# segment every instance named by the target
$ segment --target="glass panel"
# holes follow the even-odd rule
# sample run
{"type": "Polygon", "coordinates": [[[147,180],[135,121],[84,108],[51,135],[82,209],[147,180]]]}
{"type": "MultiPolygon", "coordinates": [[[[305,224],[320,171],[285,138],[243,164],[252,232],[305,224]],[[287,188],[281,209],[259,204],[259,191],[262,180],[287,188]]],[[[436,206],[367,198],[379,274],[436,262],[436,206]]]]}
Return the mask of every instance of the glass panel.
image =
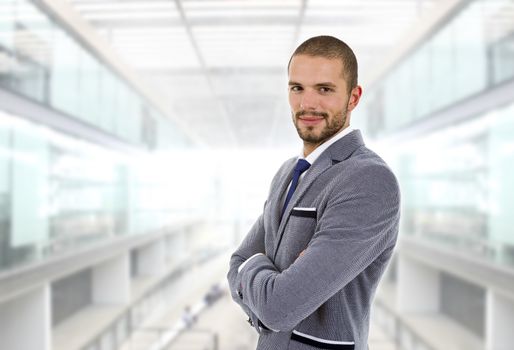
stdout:
{"type": "Polygon", "coordinates": [[[514,239],[512,234],[514,205],[511,198],[514,191],[514,143],[512,137],[514,133],[514,103],[509,106],[480,116],[472,121],[415,141],[411,144],[403,145],[396,156],[395,168],[402,185],[403,208],[401,233],[414,235],[469,252],[475,256],[503,264],[514,265],[514,239]]]}
{"type": "Polygon", "coordinates": [[[15,1],[3,0],[0,3],[0,86],[10,86],[10,76],[12,68],[14,64],[13,45],[15,15],[14,17],[15,1]]]}
{"type": "Polygon", "coordinates": [[[17,63],[13,68],[14,78],[12,82],[14,88],[22,93],[39,101],[47,102],[47,86],[49,77],[52,54],[52,45],[51,41],[53,25],[35,6],[28,2],[22,1],[17,3],[16,12],[16,17],[14,39],[14,52],[17,58],[17,63]]]}
{"type": "Polygon", "coordinates": [[[130,115],[130,104],[126,102],[130,101],[131,96],[129,90],[125,84],[119,81],[116,98],[119,103],[118,104],[117,112],[115,117],[114,130],[116,135],[123,139],[128,139],[129,132],[128,131],[128,125],[127,121],[130,115]]]}
{"type": "MultiPolygon", "coordinates": [[[[381,128],[392,130],[397,127],[409,123],[412,118],[428,117],[430,113],[441,110],[489,87],[514,77],[514,28],[512,24],[511,14],[514,13],[514,2],[510,0],[497,0],[493,1],[475,0],[466,5],[446,24],[436,30],[433,36],[396,64],[387,74],[368,94],[378,96],[383,92],[384,114],[387,121],[381,128]],[[402,96],[402,103],[397,103],[397,96],[402,96]]],[[[376,116],[371,115],[368,125],[374,135],[380,135],[380,130],[375,130],[377,125],[381,125],[380,121],[372,121],[383,116],[375,114],[376,116]]],[[[379,99],[367,99],[365,105],[380,103],[379,99]]],[[[379,107],[365,107],[364,108],[371,111],[379,107]]]]}
{"type": "Polygon", "coordinates": [[[52,215],[51,220],[52,250],[55,252],[79,243],[110,236],[114,234],[117,220],[113,209],[114,189],[119,179],[116,171],[117,159],[104,150],[89,146],[77,144],[73,148],[60,144],[53,144],[52,149],[52,165],[49,180],[51,184],[52,215]],[[78,202],[76,198],[82,198],[78,202]]]}
{"type": "Polygon", "coordinates": [[[127,234],[127,215],[126,211],[129,206],[127,192],[127,178],[130,171],[123,156],[105,149],[68,137],[50,130],[5,114],[1,117],[0,132],[0,237],[1,264],[3,268],[36,260],[82,246],[96,240],[118,234],[127,234]]]}
{"type": "Polygon", "coordinates": [[[433,99],[434,89],[432,85],[432,81],[430,76],[431,66],[431,48],[430,43],[427,43],[417,51],[412,58],[413,82],[413,117],[416,119],[427,115],[430,110],[430,101],[433,99]]]}
{"type": "Polygon", "coordinates": [[[453,101],[454,80],[452,79],[453,75],[452,73],[455,63],[453,53],[453,48],[454,44],[451,26],[443,29],[435,35],[431,41],[431,57],[432,61],[431,68],[431,78],[437,94],[430,94],[430,105],[432,111],[437,110],[453,101]]]}
{"type": "Polygon", "coordinates": [[[73,116],[78,110],[78,97],[77,90],[79,85],[78,74],[77,74],[79,58],[79,47],[66,32],[56,31],[54,39],[54,64],[51,77],[50,92],[50,100],[52,105],[58,109],[73,116]]]}
{"type": "Polygon", "coordinates": [[[514,226],[514,218],[511,213],[514,213],[514,204],[512,197],[514,190],[514,141],[513,137],[514,133],[514,103],[511,106],[498,112],[496,122],[491,126],[488,141],[488,166],[490,170],[490,178],[489,182],[490,192],[489,223],[489,240],[497,255],[497,260],[508,262],[514,265],[514,236],[511,231],[514,226]]]}
{"type": "Polygon", "coordinates": [[[81,48],[79,59],[80,68],[79,73],[79,87],[78,92],[79,96],[79,115],[81,119],[96,126],[99,122],[98,118],[100,106],[100,67],[98,61],[92,56],[81,48]]]}
{"type": "MultiPolygon", "coordinates": [[[[138,174],[139,162],[131,165],[127,156],[62,134],[15,116],[0,113],[0,269],[21,265],[65,252],[113,235],[139,233],[159,227],[170,219],[170,212],[182,210],[190,214],[189,206],[181,208],[170,202],[181,203],[176,196],[176,188],[169,187],[169,181],[177,175],[169,168],[161,175],[162,164],[152,164],[152,169],[138,174]]],[[[186,145],[188,141],[175,125],[146,103],[132,87],[81,45],[31,1],[21,0],[16,1],[0,0],[0,85],[45,104],[74,118],[79,118],[132,143],[159,146],[156,135],[169,148],[186,145]]]]}
{"type": "Polygon", "coordinates": [[[492,55],[493,77],[494,83],[500,83],[503,81],[514,77],[514,34],[504,38],[493,46],[492,47],[492,55]]]}
{"type": "Polygon", "coordinates": [[[481,3],[476,1],[465,8],[465,10],[455,18],[452,24],[455,38],[455,62],[452,74],[455,83],[453,87],[455,95],[453,99],[461,99],[483,89],[487,86],[487,74],[486,49],[484,35],[484,26],[481,9],[481,3]]]}
{"type": "Polygon", "coordinates": [[[8,253],[9,255],[9,245],[10,209],[11,192],[10,187],[11,178],[10,173],[11,162],[10,141],[10,128],[0,110],[0,270],[9,263],[8,253]]]}
{"type": "Polygon", "coordinates": [[[0,47],[10,50],[12,50],[14,46],[14,30],[15,18],[16,0],[1,0],[0,3],[0,47]]]}
{"type": "Polygon", "coordinates": [[[54,23],[49,17],[30,1],[22,0],[17,1],[1,0],[0,5],[0,85],[44,103],[56,109],[120,137],[121,139],[138,144],[152,144],[147,132],[148,118],[143,118],[143,109],[151,111],[151,106],[136,92],[134,88],[103,63],[91,52],[86,47],[79,44],[76,38],[66,32],[58,23],[54,23]],[[145,124],[145,132],[141,131],[145,124]]]}
{"type": "Polygon", "coordinates": [[[383,95],[384,127],[388,130],[394,130],[397,126],[398,108],[398,104],[394,102],[395,100],[396,89],[391,89],[392,86],[396,86],[397,78],[397,69],[395,69],[385,78],[384,83],[383,95]]]}
{"type": "Polygon", "coordinates": [[[11,199],[12,205],[11,220],[12,224],[10,245],[12,249],[16,249],[31,250],[35,257],[41,256],[43,247],[48,239],[48,169],[49,151],[47,142],[42,134],[33,129],[28,123],[19,123],[13,128],[12,141],[12,150],[14,157],[12,165],[11,199]]]}
{"type": "Polygon", "coordinates": [[[413,102],[414,98],[412,81],[413,73],[412,69],[413,65],[412,59],[408,58],[398,69],[397,76],[397,89],[394,93],[395,95],[391,103],[397,104],[397,112],[396,121],[397,125],[403,125],[409,123],[412,119],[414,113],[413,102]],[[401,99],[397,98],[401,95],[401,99]]]}
{"type": "Polygon", "coordinates": [[[103,131],[112,132],[114,129],[114,121],[117,111],[117,106],[118,102],[116,98],[118,85],[116,77],[112,75],[110,71],[103,65],[99,68],[101,91],[99,98],[100,109],[97,124],[103,131]]]}

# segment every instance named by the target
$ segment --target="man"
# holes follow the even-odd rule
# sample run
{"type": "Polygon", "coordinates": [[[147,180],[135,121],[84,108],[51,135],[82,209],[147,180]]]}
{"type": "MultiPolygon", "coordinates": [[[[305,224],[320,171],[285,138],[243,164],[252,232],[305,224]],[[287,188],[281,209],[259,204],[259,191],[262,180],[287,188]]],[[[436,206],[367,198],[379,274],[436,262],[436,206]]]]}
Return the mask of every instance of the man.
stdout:
{"type": "Polygon", "coordinates": [[[357,83],[357,61],[351,49],[343,42],[333,37],[321,36],[308,39],[296,49],[289,62],[289,100],[294,124],[303,143],[303,154],[284,163],[275,176],[262,214],[231,258],[228,278],[233,298],[249,316],[249,321],[260,334],[257,349],[351,349],[366,350],[369,325],[370,305],[379,280],[391,256],[398,232],[400,198],[398,184],[393,174],[381,158],[365,147],[359,131],[350,129],[350,117],[362,94],[362,89],[357,83]]]}

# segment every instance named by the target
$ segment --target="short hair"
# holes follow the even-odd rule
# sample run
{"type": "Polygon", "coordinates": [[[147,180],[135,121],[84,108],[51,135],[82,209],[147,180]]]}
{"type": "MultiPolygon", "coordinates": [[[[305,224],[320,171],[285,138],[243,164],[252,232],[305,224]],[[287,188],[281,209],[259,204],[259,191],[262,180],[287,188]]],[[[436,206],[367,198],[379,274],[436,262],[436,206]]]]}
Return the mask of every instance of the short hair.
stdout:
{"type": "Polygon", "coordinates": [[[352,49],[344,42],[332,36],[317,36],[309,39],[300,44],[293,53],[290,59],[287,67],[289,72],[290,63],[293,57],[299,55],[304,55],[322,57],[329,59],[340,59],[343,64],[343,76],[346,79],[349,90],[358,85],[358,65],[356,57],[352,49]]]}

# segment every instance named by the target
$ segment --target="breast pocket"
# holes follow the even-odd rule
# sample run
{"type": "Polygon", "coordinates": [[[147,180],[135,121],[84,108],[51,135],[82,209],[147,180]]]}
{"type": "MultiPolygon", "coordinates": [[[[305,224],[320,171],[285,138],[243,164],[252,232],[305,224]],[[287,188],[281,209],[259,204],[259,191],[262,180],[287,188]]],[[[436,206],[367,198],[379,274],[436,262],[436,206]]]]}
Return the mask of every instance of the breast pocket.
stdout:
{"type": "Polygon", "coordinates": [[[316,208],[311,208],[295,207],[290,213],[283,237],[282,238],[281,251],[286,252],[282,257],[288,260],[283,262],[291,264],[307,246],[311,240],[315,232],[317,223],[317,212],[316,208]]]}
{"type": "Polygon", "coordinates": [[[317,210],[316,208],[308,207],[294,207],[292,210],[290,215],[293,217],[301,217],[312,218],[317,219],[317,210]]]}

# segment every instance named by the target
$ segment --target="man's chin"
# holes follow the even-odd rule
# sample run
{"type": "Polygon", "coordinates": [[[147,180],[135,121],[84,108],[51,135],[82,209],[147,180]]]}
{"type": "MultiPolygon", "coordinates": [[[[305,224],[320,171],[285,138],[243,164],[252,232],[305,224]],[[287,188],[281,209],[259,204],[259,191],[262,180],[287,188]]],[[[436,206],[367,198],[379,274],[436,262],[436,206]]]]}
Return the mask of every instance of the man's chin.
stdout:
{"type": "Polygon", "coordinates": [[[321,138],[320,135],[316,135],[312,133],[299,132],[299,137],[305,142],[314,144],[319,143],[321,138]]]}

